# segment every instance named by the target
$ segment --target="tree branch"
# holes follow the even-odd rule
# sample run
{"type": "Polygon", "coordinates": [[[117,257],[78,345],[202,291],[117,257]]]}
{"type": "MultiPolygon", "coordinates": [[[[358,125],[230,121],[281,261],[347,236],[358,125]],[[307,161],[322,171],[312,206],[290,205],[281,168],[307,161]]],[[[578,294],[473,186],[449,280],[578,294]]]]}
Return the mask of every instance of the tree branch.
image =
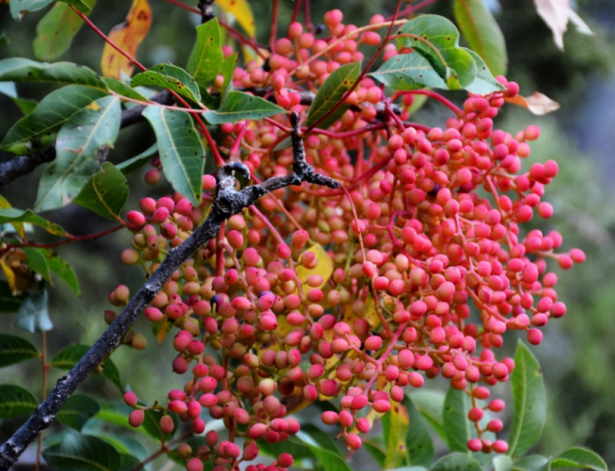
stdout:
{"type": "MultiPolygon", "coordinates": [[[[15,157],[6,162],[0,163],[0,192],[12,181],[22,176],[30,173],[38,166],[42,164],[52,162],[56,156],[56,150],[54,145],[53,145],[35,154],[15,157]]],[[[129,126],[141,120],[142,118],[141,114],[146,106],[135,106],[122,111],[121,124],[122,128],[129,126]]],[[[151,101],[162,104],[172,104],[173,102],[171,95],[167,90],[152,96],[151,101]]],[[[105,157],[109,150],[108,148],[104,156],[105,157]]]]}
{"type": "Polygon", "coordinates": [[[53,423],[56,414],[76,389],[95,368],[104,361],[120,344],[121,339],[135,321],[137,317],[152,300],[183,262],[193,255],[198,248],[216,237],[223,221],[251,205],[264,195],[272,191],[292,185],[299,185],[304,181],[336,189],[340,187],[336,181],[326,176],[315,172],[311,165],[307,163],[303,142],[299,134],[299,115],[293,112],[290,119],[293,127],[292,144],[294,158],[292,174],[281,177],[271,178],[263,183],[236,190],[236,180],[233,174],[237,170],[249,179],[249,169],[241,162],[232,162],[219,169],[217,175],[217,194],[208,217],[193,233],[186,241],[170,251],[168,255],[115,320],[68,374],[59,380],[53,390],[30,417],[11,438],[0,447],[0,471],[7,471],[36,437],[53,423]]]}

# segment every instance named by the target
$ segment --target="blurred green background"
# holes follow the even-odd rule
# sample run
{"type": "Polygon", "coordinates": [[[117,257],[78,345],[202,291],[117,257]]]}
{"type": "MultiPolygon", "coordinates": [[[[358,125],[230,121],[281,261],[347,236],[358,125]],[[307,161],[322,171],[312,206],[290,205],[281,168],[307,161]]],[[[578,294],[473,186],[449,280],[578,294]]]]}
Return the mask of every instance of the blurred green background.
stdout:
{"type": "MultiPolygon", "coordinates": [[[[565,52],[554,46],[551,33],[536,13],[531,0],[489,0],[505,35],[510,59],[509,79],[520,82],[522,94],[529,95],[537,89],[563,105],[552,115],[537,117],[509,105],[498,119],[498,126],[513,133],[533,122],[542,127],[542,137],[533,144],[531,161],[558,160],[561,173],[547,189],[547,198],[557,211],[554,219],[534,223],[543,230],[558,229],[565,237],[565,248],[580,247],[587,253],[587,262],[569,272],[559,271],[558,293],[569,309],[565,317],[548,325],[543,345],[533,348],[543,367],[549,395],[548,422],[542,439],[535,451],[552,456],[573,445],[584,445],[601,454],[611,466],[615,466],[615,323],[612,316],[615,311],[615,200],[610,179],[615,173],[614,137],[615,115],[615,8],[610,0],[579,0],[575,8],[596,34],[592,36],[581,35],[572,25],[565,37],[565,52]]],[[[50,293],[50,316],[56,327],[48,336],[51,354],[71,343],[91,344],[104,329],[103,313],[108,307],[106,296],[119,282],[135,289],[143,283],[143,274],[138,267],[123,267],[118,256],[129,243],[129,234],[122,232],[99,241],[76,243],[57,252],[73,266],[81,281],[82,297],[75,297],[61,282],[50,293]]],[[[137,53],[140,60],[147,65],[168,61],[183,66],[192,47],[198,17],[160,0],[151,0],[154,26],[137,53]]],[[[145,402],[157,399],[159,384],[182,386],[171,372],[169,344],[157,348],[146,323],[140,320],[137,328],[148,336],[150,346],[143,353],[121,348],[113,357],[124,379],[145,402]]],[[[9,46],[0,46],[0,58],[20,56],[34,58],[32,48],[36,25],[45,12],[31,13],[18,24],[11,19],[7,5],[0,5],[0,30],[11,40],[9,46]]],[[[45,215],[76,235],[96,232],[108,228],[110,223],[75,205],[45,215]]],[[[84,64],[98,70],[103,41],[92,31],[84,27],[77,35],[70,50],[60,59],[84,64]]],[[[155,140],[147,125],[142,122],[124,131],[108,160],[120,162],[146,149],[155,140]]],[[[373,13],[391,14],[395,3],[390,0],[347,0],[340,4],[347,20],[358,25],[365,24],[373,13]]],[[[105,32],[123,20],[131,3],[125,0],[99,0],[90,18],[105,32]]],[[[23,209],[32,206],[42,167],[32,174],[9,185],[2,194],[15,206],[23,209]]],[[[35,361],[2,370],[2,381],[27,385],[40,393],[40,362],[35,361]]],[[[131,199],[126,208],[134,207],[145,192],[163,195],[170,190],[166,183],[147,189],[142,184],[143,169],[130,177],[131,199]]],[[[251,1],[257,20],[257,33],[264,42],[269,36],[270,0],[251,1]]],[[[22,115],[11,101],[0,94],[0,136],[22,115]]],[[[440,106],[427,104],[413,120],[441,126],[446,116],[440,106]]],[[[81,389],[117,399],[117,391],[100,377],[88,379],[81,389]]],[[[20,96],[39,99],[54,88],[46,84],[18,85],[20,96]]],[[[21,423],[21,419],[0,421],[0,443],[21,423]]],[[[312,1],[312,19],[317,24],[332,2],[312,1]]],[[[281,0],[280,31],[287,25],[294,2],[281,0]]],[[[452,17],[450,1],[441,0],[426,10],[452,17]]],[[[12,315],[0,315],[2,331],[8,330],[14,321],[12,315]]],[[[449,94],[452,101],[462,102],[462,92],[449,94]]],[[[26,334],[39,346],[41,336],[26,334]]]]}

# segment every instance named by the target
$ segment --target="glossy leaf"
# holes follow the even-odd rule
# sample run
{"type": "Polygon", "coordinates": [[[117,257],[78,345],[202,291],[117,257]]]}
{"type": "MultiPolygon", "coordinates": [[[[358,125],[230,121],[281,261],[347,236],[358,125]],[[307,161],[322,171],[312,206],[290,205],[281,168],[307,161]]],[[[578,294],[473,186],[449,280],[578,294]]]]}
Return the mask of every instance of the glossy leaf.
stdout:
{"type": "Polygon", "coordinates": [[[156,142],[147,149],[136,156],[123,162],[119,163],[116,167],[118,169],[125,175],[126,175],[140,168],[146,164],[151,160],[152,156],[158,152],[158,147],[156,142]]]}
{"type": "Polygon", "coordinates": [[[201,102],[201,97],[199,88],[194,79],[184,70],[178,67],[167,64],[160,64],[136,75],[132,80],[132,86],[156,86],[172,90],[181,95],[195,102],[201,102]]]}
{"type": "Polygon", "coordinates": [[[43,218],[30,210],[22,210],[15,208],[7,208],[3,209],[0,209],[0,224],[11,223],[11,224],[20,223],[26,223],[35,225],[42,228],[51,234],[58,236],[66,236],[67,232],[62,227],[43,218]]]}
{"type": "Polygon", "coordinates": [[[530,455],[517,460],[513,465],[512,471],[549,471],[551,462],[549,458],[539,455],[530,455]]]}
{"type": "MultiPolygon", "coordinates": [[[[345,93],[352,87],[358,78],[361,72],[361,61],[341,66],[336,70],[330,74],[318,91],[309,109],[306,124],[308,127],[315,123],[328,113],[336,104],[340,102],[345,93]]],[[[322,129],[326,129],[338,119],[342,116],[344,112],[348,109],[348,105],[344,104],[338,108],[319,125],[322,129]]]]}
{"type": "Polygon", "coordinates": [[[80,85],[69,85],[50,93],[38,104],[32,113],[22,118],[10,128],[0,145],[0,149],[21,155],[35,151],[40,148],[52,144],[55,139],[55,134],[66,121],[95,100],[105,97],[106,93],[100,90],[80,85]]]}
{"type": "MultiPolygon", "coordinates": [[[[124,22],[117,25],[113,28],[109,34],[109,38],[132,57],[136,56],[137,48],[146,36],[150,28],[152,19],[150,6],[147,0],[133,0],[131,8],[124,22]]],[[[122,70],[126,75],[131,76],[134,66],[132,62],[107,43],[105,43],[101,63],[101,68],[104,76],[120,79],[122,70]]]]}
{"type": "Polygon", "coordinates": [[[409,464],[407,459],[406,446],[407,437],[409,422],[408,412],[404,406],[398,403],[392,403],[391,409],[381,418],[385,450],[386,448],[385,456],[384,469],[388,469],[397,468],[409,464]]]}
{"type": "Polygon", "coordinates": [[[492,75],[505,75],[507,70],[507,53],[505,41],[503,34],[497,22],[483,0],[454,0],[453,6],[455,19],[461,31],[468,43],[471,49],[479,55],[485,61],[492,75]]]}
{"type": "Polygon", "coordinates": [[[498,455],[493,458],[493,471],[511,471],[513,466],[513,460],[509,456],[505,455],[498,455]]]}
{"type": "Polygon", "coordinates": [[[251,38],[255,36],[255,20],[248,0],[216,0],[216,4],[224,11],[231,14],[251,38]]]}
{"type": "Polygon", "coordinates": [[[49,467],[53,469],[88,471],[118,471],[120,464],[120,457],[118,453],[111,445],[96,437],[73,433],[65,436],[61,443],[51,446],[43,451],[43,456],[49,467]]]}
{"type": "Polygon", "coordinates": [[[0,61],[0,81],[31,82],[46,82],[72,84],[77,84],[100,89],[105,90],[104,84],[93,70],[87,67],[81,66],[68,62],[58,62],[50,64],[42,62],[38,62],[23,58],[9,58],[0,61]]]}
{"type": "Polygon", "coordinates": [[[433,68],[427,59],[415,51],[415,53],[397,55],[388,60],[384,63],[371,75],[384,84],[389,86],[395,90],[414,90],[428,87],[444,89],[448,88],[445,82],[433,68]]]}
{"type": "MultiPolygon", "coordinates": [[[[40,60],[50,61],[55,59],[61,55],[69,48],[74,37],[83,25],[84,21],[70,8],[69,4],[62,2],[57,2],[51,9],[39,22],[36,29],[37,36],[34,41],[33,46],[35,57],[40,60]]],[[[91,10],[96,0],[81,0],[91,10]]]]}
{"type": "MultiPolygon", "coordinates": [[[[78,344],[76,345],[69,345],[56,354],[50,361],[50,367],[62,370],[71,370],[83,356],[86,354],[90,347],[84,345],[78,344]]],[[[102,375],[114,383],[122,393],[124,392],[118,371],[111,359],[106,359],[103,366],[102,375]]]]}
{"type": "Polygon", "coordinates": [[[35,210],[48,210],[58,208],[70,203],[75,198],[97,169],[100,164],[98,158],[100,153],[106,149],[113,146],[119,132],[121,117],[121,110],[119,98],[114,97],[104,97],[94,102],[89,106],[70,117],[59,131],[56,143],[56,159],[44,172],[39,185],[37,201],[35,205],[35,210]]]}
{"type": "Polygon", "coordinates": [[[446,395],[443,411],[443,426],[451,452],[467,452],[467,442],[472,437],[471,424],[467,417],[471,406],[470,400],[465,391],[460,390],[450,387],[446,395]]]}
{"type": "Polygon", "coordinates": [[[335,441],[329,435],[312,425],[302,426],[302,431],[297,434],[297,442],[308,448],[322,467],[323,471],[352,471],[343,456],[339,451],[335,441]]]}
{"type": "Polygon", "coordinates": [[[129,192],[128,187],[128,183],[122,172],[111,163],[105,162],[100,169],[88,182],[74,200],[75,203],[88,209],[103,217],[114,220],[118,218],[121,210],[127,201],[129,192]]]}
{"type": "Polygon", "coordinates": [[[551,464],[551,469],[562,468],[576,468],[591,469],[597,471],[608,471],[607,463],[596,453],[588,449],[579,447],[574,447],[567,450],[556,458],[552,459],[551,464]]]}
{"type": "Polygon", "coordinates": [[[205,151],[202,143],[195,129],[191,118],[187,113],[180,111],[174,111],[158,106],[149,106],[144,110],[143,114],[152,126],[156,134],[160,158],[165,176],[175,190],[191,201],[197,207],[201,198],[201,190],[205,151]]]}
{"type": "Polygon", "coordinates": [[[17,336],[4,334],[0,334],[0,367],[8,366],[14,364],[34,358],[39,357],[40,354],[35,346],[27,340],[17,336]]]}
{"type": "Polygon", "coordinates": [[[59,277],[78,295],[80,294],[79,284],[75,274],[68,264],[57,256],[52,254],[50,249],[30,247],[24,247],[23,249],[27,256],[25,262],[30,269],[42,275],[48,283],[52,284],[51,271],[59,277]]]}
{"type": "Polygon", "coordinates": [[[426,425],[420,413],[413,403],[409,396],[405,396],[403,402],[408,414],[409,420],[409,425],[406,437],[406,446],[407,460],[410,465],[416,466],[431,467],[434,457],[434,449],[433,442],[426,425]]]}
{"type": "Polygon", "coordinates": [[[19,20],[23,17],[26,13],[39,10],[51,4],[55,0],[14,0],[9,3],[10,9],[11,14],[14,19],[19,20]]]}
{"type": "Polygon", "coordinates": [[[187,69],[197,83],[203,87],[207,88],[213,84],[221,68],[224,58],[221,47],[222,43],[221,34],[217,18],[213,18],[207,22],[197,27],[197,38],[188,60],[187,69]]]}
{"type": "Polygon", "coordinates": [[[262,98],[238,91],[231,91],[223,102],[219,109],[205,112],[203,116],[208,123],[215,125],[226,123],[232,123],[241,120],[257,120],[266,118],[281,113],[285,113],[284,109],[262,98]]]}
{"type": "Polygon", "coordinates": [[[465,471],[481,471],[480,465],[466,454],[458,453],[451,453],[437,461],[431,469],[430,471],[458,471],[462,469],[465,471]]]}
{"type": "Polygon", "coordinates": [[[523,343],[519,342],[514,359],[516,367],[511,375],[511,385],[513,394],[514,410],[513,420],[508,439],[509,446],[508,455],[514,458],[521,456],[531,449],[540,437],[546,420],[546,395],[542,372],[539,364],[532,352],[523,343]]]}
{"type": "Polygon", "coordinates": [[[465,88],[472,93],[484,95],[497,91],[501,91],[506,88],[492,76],[484,61],[478,54],[473,51],[466,49],[468,53],[472,56],[476,63],[477,67],[477,73],[476,77],[472,83],[465,88]]]}
{"type": "Polygon", "coordinates": [[[130,86],[120,80],[109,77],[102,77],[102,81],[106,86],[109,91],[112,91],[127,98],[143,101],[147,101],[147,98],[130,86]]]}
{"type": "Polygon", "coordinates": [[[0,280],[0,312],[7,313],[12,313],[17,312],[21,304],[26,296],[24,295],[13,296],[11,289],[8,283],[4,280],[0,280]]]}
{"type": "MultiPolygon", "coordinates": [[[[141,462],[146,460],[149,454],[143,445],[136,440],[124,437],[120,434],[116,434],[106,433],[100,430],[102,422],[95,417],[92,418],[86,423],[81,432],[87,435],[94,436],[103,440],[113,446],[120,456],[129,455],[137,458],[141,462]]],[[[126,414],[124,417],[124,422],[127,423],[126,414]]],[[[135,430],[132,426],[131,430],[135,430]]]]}
{"type": "Polygon", "coordinates": [[[57,414],[56,419],[61,423],[75,430],[80,431],[88,420],[98,413],[100,407],[98,403],[89,396],[81,394],[73,394],[65,403],[57,414]]]}
{"type": "Polygon", "coordinates": [[[367,439],[368,440],[363,440],[362,447],[368,451],[372,457],[378,464],[381,469],[384,469],[384,464],[386,460],[386,453],[382,447],[374,440],[374,441],[367,439]]]}
{"type": "Polygon", "coordinates": [[[38,402],[33,394],[20,386],[8,384],[2,384],[0,387],[0,418],[7,418],[32,414],[38,405],[38,402]]]}
{"type": "Polygon", "coordinates": [[[17,314],[17,318],[15,322],[15,327],[19,328],[28,332],[32,333],[51,330],[53,326],[48,313],[48,294],[46,289],[37,289],[30,292],[29,296],[25,298],[19,307],[17,314]]]}
{"type": "Polygon", "coordinates": [[[443,412],[445,396],[442,392],[426,390],[416,392],[410,395],[411,400],[426,422],[440,437],[444,441],[446,442],[447,438],[443,425],[443,412]]]}

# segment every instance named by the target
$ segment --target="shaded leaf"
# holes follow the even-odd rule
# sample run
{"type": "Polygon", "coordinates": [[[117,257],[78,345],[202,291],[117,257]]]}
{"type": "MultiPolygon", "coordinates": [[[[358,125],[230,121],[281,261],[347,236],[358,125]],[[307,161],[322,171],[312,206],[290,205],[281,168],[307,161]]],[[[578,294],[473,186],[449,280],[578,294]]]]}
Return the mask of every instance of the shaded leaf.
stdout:
{"type": "Polygon", "coordinates": [[[67,435],[59,444],[51,446],[43,451],[43,456],[50,467],[54,469],[60,469],[64,471],[119,471],[120,459],[118,452],[110,445],[104,441],[95,437],[73,433],[67,435]]]}
{"type": "Polygon", "coordinates": [[[80,293],[79,284],[75,274],[68,264],[57,256],[52,254],[50,249],[30,247],[24,247],[23,250],[27,256],[25,262],[30,269],[42,275],[46,281],[52,284],[51,275],[51,271],[60,277],[78,296],[80,293]]]}
{"type": "Polygon", "coordinates": [[[232,123],[241,120],[257,120],[266,118],[286,111],[284,109],[262,98],[238,91],[231,91],[223,102],[219,109],[205,112],[203,116],[208,123],[215,125],[226,123],[232,123]]]}
{"type": "Polygon", "coordinates": [[[132,409],[122,403],[108,403],[106,404],[102,404],[100,411],[95,416],[93,420],[98,420],[107,423],[121,426],[136,432],[144,436],[150,436],[143,427],[134,428],[129,425],[128,417],[132,409]]]}
{"type": "MultiPolygon", "coordinates": [[[[90,348],[85,345],[77,344],[75,345],[69,345],[56,354],[49,363],[52,368],[56,368],[62,370],[71,370],[90,348]]],[[[112,360],[108,358],[104,362],[102,374],[104,376],[115,384],[122,393],[124,392],[121,382],[118,370],[112,360]]]]}
{"type": "Polygon", "coordinates": [[[56,158],[42,175],[38,191],[38,197],[35,206],[35,210],[48,210],[58,208],[70,203],[78,194],[99,166],[99,154],[114,144],[120,128],[121,114],[120,100],[115,97],[105,97],[97,100],[88,107],[78,112],[69,118],[59,131],[56,143],[56,158]]]}
{"type": "Polygon", "coordinates": [[[444,403],[443,414],[443,426],[447,439],[447,443],[452,452],[458,452],[467,453],[467,441],[472,438],[471,425],[468,419],[468,413],[471,407],[470,399],[464,391],[449,387],[444,403]]]}
{"type": "Polygon", "coordinates": [[[431,469],[430,471],[459,471],[461,468],[465,471],[481,471],[480,464],[465,454],[459,453],[452,453],[444,457],[437,461],[431,469]]]}
{"type": "Polygon", "coordinates": [[[8,313],[12,313],[17,312],[21,304],[26,297],[25,295],[13,296],[9,285],[5,280],[0,280],[0,312],[8,313]]]}
{"type": "Polygon", "coordinates": [[[560,105],[545,95],[539,92],[534,92],[531,96],[525,97],[518,95],[514,97],[505,97],[505,100],[509,103],[526,108],[532,113],[536,115],[542,115],[550,113],[559,109],[560,105]]]}
{"type": "Polygon", "coordinates": [[[507,70],[507,63],[508,61],[505,40],[502,32],[491,12],[483,0],[454,0],[453,6],[455,18],[460,29],[472,50],[478,54],[484,61],[493,75],[505,75],[507,70]]]}
{"type": "MultiPolygon", "coordinates": [[[[51,9],[39,22],[36,29],[37,35],[33,44],[34,54],[37,59],[49,61],[55,59],[61,55],[70,47],[72,40],[81,27],[83,26],[84,22],[70,7],[67,3],[61,2],[57,2],[51,9]]],[[[82,0],[85,5],[91,10],[96,0],[82,0]]]]}
{"type": "Polygon", "coordinates": [[[55,134],[66,121],[94,101],[107,95],[104,91],[80,85],[70,85],[52,92],[43,99],[30,114],[22,118],[10,128],[0,145],[0,149],[19,154],[29,153],[51,144],[55,141],[55,134]]]}
{"type": "Polygon", "coordinates": [[[11,14],[14,19],[19,20],[23,17],[26,13],[39,10],[45,7],[50,4],[55,0],[15,0],[9,3],[10,9],[11,14]]]}
{"type": "Polygon", "coordinates": [[[65,403],[57,414],[56,417],[59,422],[78,431],[80,431],[87,421],[95,415],[99,411],[100,407],[95,400],[88,396],[80,394],[73,394],[65,403]]]}
{"type": "Polygon", "coordinates": [[[550,459],[546,457],[539,455],[530,455],[517,460],[513,465],[512,471],[550,471],[550,459]]]}
{"type": "Polygon", "coordinates": [[[123,162],[119,163],[116,167],[118,169],[125,175],[126,175],[140,168],[150,161],[153,155],[155,155],[158,151],[158,147],[156,142],[147,149],[136,156],[123,162]]]}
{"type": "MultiPolygon", "coordinates": [[[[170,434],[166,434],[161,431],[159,424],[160,418],[164,415],[163,412],[156,410],[147,410],[145,412],[144,421],[142,426],[146,433],[151,437],[159,442],[164,441],[169,441],[173,437],[173,433],[170,434]]],[[[175,424],[174,430],[178,429],[177,428],[177,417],[174,413],[170,415],[173,420],[175,424]]]]}
{"type": "Polygon", "coordinates": [[[22,210],[15,208],[6,208],[4,209],[0,209],[0,224],[9,223],[27,223],[39,226],[51,234],[58,236],[65,236],[69,234],[60,226],[47,220],[36,214],[31,210],[22,210]]]}
{"type": "Polygon", "coordinates": [[[368,440],[363,440],[362,448],[368,449],[367,450],[375,461],[376,461],[381,469],[384,469],[384,465],[386,458],[386,453],[380,445],[374,441],[368,440]]]}
{"type": "MultiPolygon", "coordinates": [[[[137,49],[149,31],[151,24],[151,11],[147,0],[133,0],[131,8],[124,22],[117,25],[113,28],[109,34],[110,41],[112,41],[131,56],[135,58],[137,49]]],[[[107,43],[105,43],[101,63],[101,68],[104,76],[120,79],[122,70],[126,75],[131,76],[134,66],[127,58],[107,43]]]]}
{"type": "Polygon", "coordinates": [[[48,331],[52,329],[53,325],[48,314],[48,294],[46,289],[38,289],[30,292],[28,297],[24,299],[19,308],[17,314],[17,318],[15,322],[15,327],[33,333],[41,331],[48,331]]]}
{"type": "Polygon", "coordinates": [[[409,396],[405,396],[403,402],[408,414],[409,420],[409,425],[406,437],[406,451],[409,464],[415,466],[431,467],[434,457],[434,448],[432,439],[420,413],[414,405],[409,396]]]}
{"type": "Polygon", "coordinates": [[[603,458],[602,458],[596,453],[588,449],[579,447],[574,447],[567,450],[556,458],[552,459],[551,464],[551,469],[562,468],[578,468],[591,469],[597,471],[607,471],[608,467],[603,458]]]}
{"type": "Polygon", "coordinates": [[[11,41],[10,40],[6,35],[5,33],[0,33],[0,46],[4,46],[10,44],[11,41]]]}
{"type": "Polygon", "coordinates": [[[23,58],[9,58],[0,60],[0,81],[31,82],[47,82],[84,85],[90,87],[97,88],[104,91],[105,87],[104,84],[93,70],[87,67],[68,62],[58,62],[50,64],[42,62],[38,62],[23,58]]]}
{"type": "Polygon", "coordinates": [[[147,98],[145,97],[136,90],[122,81],[120,80],[109,77],[102,77],[102,80],[106,86],[109,91],[112,91],[127,98],[143,101],[147,101],[147,98]]]}
{"type": "Polygon", "coordinates": [[[201,102],[201,97],[199,88],[194,79],[184,70],[178,67],[167,64],[160,64],[136,75],[132,80],[132,86],[156,86],[172,90],[183,96],[195,102],[201,102]]]}
{"type": "Polygon", "coordinates": [[[255,37],[255,23],[254,16],[250,7],[248,0],[216,0],[216,4],[224,11],[232,15],[251,38],[255,37]]]}
{"type": "Polygon", "coordinates": [[[429,426],[439,435],[442,440],[446,442],[447,438],[443,425],[443,412],[445,396],[442,392],[429,390],[415,392],[409,396],[417,409],[421,414],[429,426]]]}
{"type": "Polygon", "coordinates": [[[301,431],[292,439],[292,441],[309,449],[323,470],[328,471],[352,471],[341,453],[340,453],[334,440],[325,433],[313,426],[303,426],[301,431]]]}
{"type": "Polygon", "coordinates": [[[508,438],[509,448],[507,454],[514,458],[522,456],[533,447],[541,435],[546,419],[546,395],[542,372],[539,364],[532,352],[523,343],[519,342],[514,359],[516,367],[511,375],[511,385],[513,394],[514,410],[513,420],[508,438]]]}
{"type": "Polygon", "coordinates": [[[472,93],[484,95],[497,91],[501,91],[506,88],[492,76],[484,61],[478,54],[473,51],[466,49],[468,53],[472,56],[476,63],[477,67],[477,73],[476,77],[472,83],[465,88],[472,93]]]}
{"type": "Polygon", "coordinates": [[[191,201],[197,207],[201,198],[201,189],[204,164],[204,157],[205,151],[201,140],[197,134],[190,116],[182,111],[174,111],[158,106],[149,106],[142,113],[152,126],[156,134],[160,158],[165,176],[175,190],[191,201]]]}
{"type": "Polygon", "coordinates": [[[0,367],[2,367],[14,364],[34,358],[39,357],[40,354],[35,346],[27,340],[17,336],[4,334],[0,334],[0,367]]]}
{"type": "Polygon", "coordinates": [[[75,203],[88,209],[103,217],[110,219],[117,219],[121,210],[127,201],[129,192],[127,180],[119,169],[109,162],[105,162],[100,169],[86,184],[74,200],[75,203]]]}
{"type": "Polygon", "coordinates": [[[8,384],[0,385],[0,418],[7,418],[25,415],[29,415],[35,410],[38,405],[38,402],[33,394],[20,386],[8,384]]]}
{"type": "MultiPolygon", "coordinates": [[[[344,95],[354,84],[360,75],[361,69],[361,61],[341,66],[329,75],[318,91],[309,109],[306,124],[308,127],[317,122],[338,103],[339,103],[344,95]]],[[[338,108],[320,124],[321,128],[326,129],[338,119],[342,116],[344,112],[348,109],[348,105],[344,104],[338,108]]]]}
{"type": "Polygon", "coordinates": [[[429,87],[445,89],[448,88],[445,82],[433,68],[427,59],[418,53],[414,52],[409,54],[401,54],[393,57],[382,64],[374,73],[370,74],[378,80],[396,90],[414,90],[429,87]]]}
{"type": "Polygon", "coordinates": [[[201,25],[196,27],[197,34],[197,38],[188,60],[187,69],[198,84],[206,88],[213,84],[221,68],[224,58],[221,47],[222,45],[220,28],[217,18],[214,18],[201,25]]]}

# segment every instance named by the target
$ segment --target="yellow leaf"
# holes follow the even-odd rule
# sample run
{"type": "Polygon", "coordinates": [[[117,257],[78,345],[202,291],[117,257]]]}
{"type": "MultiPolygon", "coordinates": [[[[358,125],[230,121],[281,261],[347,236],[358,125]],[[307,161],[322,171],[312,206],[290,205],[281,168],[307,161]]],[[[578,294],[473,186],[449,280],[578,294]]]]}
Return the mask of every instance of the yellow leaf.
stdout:
{"type": "Polygon", "coordinates": [[[0,265],[9,285],[11,292],[15,292],[16,280],[16,276],[14,272],[13,271],[3,259],[0,259],[0,265]]]}
{"type": "Polygon", "coordinates": [[[216,0],[216,4],[224,11],[230,14],[232,14],[237,21],[251,38],[254,38],[255,34],[255,25],[254,16],[247,0],[216,0]]]}
{"type": "Polygon", "coordinates": [[[352,304],[347,304],[344,309],[343,321],[352,326],[355,320],[359,318],[365,319],[370,324],[371,330],[376,330],[381,325],[381,321],[377,311],[376,303],[371,293],[369,293],[365,301],[363,311],[357,315],[353,310],[352,304]]]}
{"type": "Polygon", "coordinates": [[[520,95],[510,98],[505,98],[506,101],[512,104],[526,108],[532,113],[536,115],[542,115],[550,113],[559,109],[560,105],[545,95],[539,92],[535,92],[526,98],[520,95]]]}
{"type": "Polygon", "coordinates": [[[386,459],[383,468],[388,469],[401,467],[406,465],[406,439],[409,422],[409,417],[406,408],[401,404],[393,402],[390,410],[388,413],[388,421],[385,448],[386,446],[386,459]]]}
{"type": "MultiPolygon", "coordinates": [[[[109,37],[112,41],[130,55],[135,58],[137,48],[149,31],[151,24],[151,11],[147,0],[133,0],[132,6],[124,22],[115,26],[110,32],[109,37]]],[[[101,68],[104,76],[121,79],[121,71],[130,76],[134,67],[133,63],[108,44],[105,44],[101,62],[101,68]]]]}
{"type": "Polygon", "coordinates": [[[304,252],[303,252],[302,256],[307,252],[313,252],[318,263],[315,268],[309,269],[299,264],[296,269],[298,279],[302,282],[303,293],[307,293],[312,288],[306,284],[307,279],[313,275],[318,275],[322,277],[323,281],[321,285],[318,288],[322,289],[333,273],[333,261],[329,255],[320,244],[314,244],[314,245],[304,252]]]}

